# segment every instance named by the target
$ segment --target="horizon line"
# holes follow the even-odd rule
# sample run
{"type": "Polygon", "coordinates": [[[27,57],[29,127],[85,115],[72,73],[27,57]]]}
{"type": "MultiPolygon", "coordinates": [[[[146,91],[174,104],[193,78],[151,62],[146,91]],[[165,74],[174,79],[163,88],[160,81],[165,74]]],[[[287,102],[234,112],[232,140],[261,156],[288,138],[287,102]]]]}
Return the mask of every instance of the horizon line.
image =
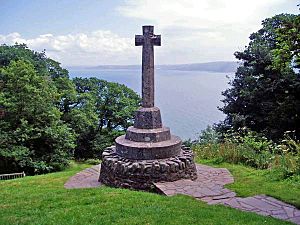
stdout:
{"type": "MultiPolygon", "coordinates": [[[[199,62],[186,63],[170,64],[156,64],[156,66],[168,66],[185,65],[201,64],[216,63],[223,63],[221,62],[230,63],[237,63],[240,61],[233,61],[219,60],[221,61],[217,61],[199,62]]],[[[107,64],[89,65],[62,65],[65,67],[89,67],[106,66],[140,66],[143,64],[141,63],[139,64],[107,64]]]]}

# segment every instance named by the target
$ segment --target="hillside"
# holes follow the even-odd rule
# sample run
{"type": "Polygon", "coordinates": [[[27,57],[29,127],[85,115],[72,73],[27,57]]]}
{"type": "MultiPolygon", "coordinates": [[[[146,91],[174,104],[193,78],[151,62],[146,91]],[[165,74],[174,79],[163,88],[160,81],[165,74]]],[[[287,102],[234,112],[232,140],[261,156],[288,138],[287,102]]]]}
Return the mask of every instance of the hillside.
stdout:
{"type": "MultiPolygon", "coordinates": [[[[199,71],[220,72],[225,72],[223,73],[235,72],[236,69],[238,65],[238,63],[233,61],[217,61],[215,62],[200,63],[184,64],[178,64],[160,65],[156,65],[155,68],[158,69],[170,70],[191,71],[199,71]]],[[[116,69],[114,70],[121,69],[119,70],[128,69],[140,69],[142,65],[101,65],[97,66],[76,66],[68,67],[68,69],[73,70],[95,70],[112,69],[116,69]]]]}

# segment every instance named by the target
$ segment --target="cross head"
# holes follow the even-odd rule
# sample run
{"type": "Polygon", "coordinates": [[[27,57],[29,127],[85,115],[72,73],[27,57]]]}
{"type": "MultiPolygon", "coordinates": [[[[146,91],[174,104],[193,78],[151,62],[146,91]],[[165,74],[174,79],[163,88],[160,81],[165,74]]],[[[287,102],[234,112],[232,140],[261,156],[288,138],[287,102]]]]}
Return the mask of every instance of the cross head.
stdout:
{"type": "Polygon", "coordinates": [[[161,35],[155,35],[154,32],[154,27],[152,26],[143,26],[143,35],[136,35],[135,38],[135,46],[141,46],[143,47],[142,52],[142,107],[148,108],[150,107],[154,107],[154,50],[153,46],[161,46],[161,35]]]}

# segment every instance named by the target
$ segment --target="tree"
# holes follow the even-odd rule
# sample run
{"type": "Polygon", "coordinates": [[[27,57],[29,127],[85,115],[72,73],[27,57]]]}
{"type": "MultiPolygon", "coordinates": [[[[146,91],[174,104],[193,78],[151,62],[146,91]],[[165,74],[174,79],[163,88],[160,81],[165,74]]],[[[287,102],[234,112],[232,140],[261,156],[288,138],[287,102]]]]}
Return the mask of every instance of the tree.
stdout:
{"type": "Polygon", "coordinates": [[[49,76],[42,76],[37,73],[34,66],[30,61],[24,60],[11,61],[9,65],[1,69],[0,74],[0,79],[2,82],[2,88],[0,91],[0,104],[5,108],[5,113],[0,122],[0,172],[25,171],[30,174],[43,173],[62,169],[66,166],[74,148],[75,135],[69,127],[60,120],[61,113],[57,108],[55,103],[59,97],[59,93],[57,93],[57,89],[49,76]]]}
{"type": "Polygon", "coordinates": [[[62,113],[66,113],[70,111],[69,106],[73,104],[74,101],[76,101],[76,92],[75,87],[73,83],[69,78],[69,74],[67,70],[62,68],[59,63],[51,59],[46,56],[45,51],[41,52],[37,52],[29,49],[25,44],[16,44],[12,46],[2,45],[0,47],[0,68],[3,68],[9,65],[12,61],[25,60],[29,62],[33,65],[36,72],[39,76],[48,76],[53,82],[57,89],[58,96],[56,100],[56,104],[62,113]]]}
{"type": "Polygon", "coordinates": [[[286,24],[294,23],[300,17],[295,15],[285,14],[281,14],[267,19],[262,22],[263,27],[258,31],[250,35],[250,42],[244,51],[235,53],[236,58],[242,61],[235,75],[235,78],[230,82],[231,87],[222,93],[225,97],[223,101],[224,105],[220,110],[226,114],[225,120],[218,125],[218,130],[223,132],[229,129],[238,130],[243,127],[247,127],[254,131],[260,132],[272,139],[277,140],[281,138],[285,131],[295,130],[298,137],[300,130],[300,122],[299,118],[300,112],[300,79],[299,74],[293,68],[293,59],[295,50],[283,48],[287,56],[278,58],[282,51],[282,46],[286,45],[283,40],[291,40],[279,35],[282,30],[286,28],[286,24]]]}
{"type": "Polygon", "coordinates": [[[100,157],[103,150],[106,147],[113,144],[115,138],[124,132],[123,131],[131,125],[133,121],[134,113],[139,105],[141,99],[134,91],[123,85],[94,78],[75,78],[73,81],[76,87],[77,95],[77,102],[72,105],[72,109],[70,113],[66,115],[66,120],[76,132],[80,134],[77,141],[77,146],[75,152],[75,157],[80,158],[91,158],[100,157]]]}
{"type": "Polygon", "coordinates": [[[281,68],[287,68],[291,67],[295,69],[298,69],[298,73],[299,73],[300,65],[300,15],[297,15],[291,19],[283,22],[281,27],[280,28],[276,30],[277,40],[277,47],[272,51],[274,56],[274,66],[280,69],[281,68]]]}
{"type": "Polygon", "coordinates": [[[46,57],[45,52],[36,52],[29,49],[24,44],[10,46],[4,45],[0,46],[0,82],[0,104],[1,134],[0,146],[2,157],[0,161],[0,170],[5,167],[8,172],[15,171],[25,168],[31,173],[41,173],[56,170],[54,163],[61,159],[61,163],[56,165],[66,165],[70,152],[77,158],[99,158],[104,148],[113,144],[115,138],[121,134],[132,123],[134,112],[138,107],[140,99],[138,95],[126,86],[94,78],[86,79],[77,78],[73,80],[69,79],[68,71],[62,68],[58,62],[46,57]],[[19,140],[23,134],[26,139],[19,140]],[[14,132],[18,130],[17,137],[14,132]],[[21,67],[18,69],[15,63],[21,67]]]}

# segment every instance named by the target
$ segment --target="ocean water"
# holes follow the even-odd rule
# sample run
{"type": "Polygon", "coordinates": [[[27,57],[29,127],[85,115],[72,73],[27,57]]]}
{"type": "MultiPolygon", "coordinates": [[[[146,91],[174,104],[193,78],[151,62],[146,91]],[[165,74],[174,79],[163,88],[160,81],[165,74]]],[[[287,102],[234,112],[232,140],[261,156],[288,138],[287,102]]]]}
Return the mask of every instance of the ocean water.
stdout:
{"type": "MultiPolygon", "coordinates": [[[[227,75],[231,78],[232,74],[224,73],[215,73],[199,71],[186,71],[164,70],[155,70],[155,105],[160,108],[164,125],[170,127],[172,134],[178,135],[184,140],[189,138],[193,139],[197,138],[198,134],[209,125],[224,119],[225,115],[216,108],[223,105],[220,100],[224,97],[220,93],[229,87],[227,75]]],[[[125,70],[106,69],[104,70],[69,70],[71,78],[76,77],[95,77],[109,81],[116,82],[123,84],[134,90],[141,95],[141,70],[125,70]]]]}

